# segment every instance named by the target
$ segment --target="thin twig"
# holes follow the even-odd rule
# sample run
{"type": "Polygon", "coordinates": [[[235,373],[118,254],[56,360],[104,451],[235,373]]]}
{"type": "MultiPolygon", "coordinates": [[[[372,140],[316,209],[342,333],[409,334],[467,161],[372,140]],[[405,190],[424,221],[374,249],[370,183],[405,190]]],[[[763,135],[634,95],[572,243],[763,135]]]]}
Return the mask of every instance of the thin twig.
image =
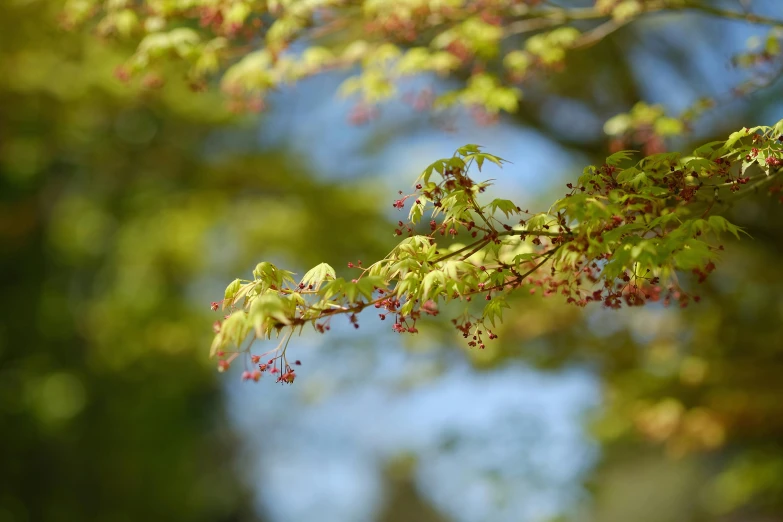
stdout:
{"type": "Polygon", "coordinates": [[[778,25],[783,26],[783,19],[779,19],[752,13],[722,9],[711,5],[699,2],[687,2],[682,6],[673,6],[671,10],[696,10],[711,15],[722,18],[740,20],[748,23],[762,25],[778,25]]]}
{"type": "Polygon", "coordinates": [[[488,243],[489,239],[485,238],[482,239],[474,242],[463,247],[459,249],[444,255],[431,262],[434,263],[438,263],[457,255],[469,249],[473,248],[477,246],[482,246],[488,243]]]}
{"type": "Polygon", "coordinates": [[[582,34],[570,48],[584,48],[592,46],[610,34],[628,24],[633,19],[628,19],[624,20],[610,20],[599,25],[593,29],[582,34]]]}

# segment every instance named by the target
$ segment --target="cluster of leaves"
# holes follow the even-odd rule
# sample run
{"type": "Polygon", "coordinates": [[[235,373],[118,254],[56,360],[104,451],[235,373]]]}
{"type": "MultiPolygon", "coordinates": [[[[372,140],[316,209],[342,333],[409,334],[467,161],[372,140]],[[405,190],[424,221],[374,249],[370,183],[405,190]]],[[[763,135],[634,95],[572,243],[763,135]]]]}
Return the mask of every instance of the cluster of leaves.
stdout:
{"type": "Polygon", "coordinates": [[[490,163],[502,165],[505,161],[470,144],[458,149],[452,157],[436,161],[421,172],[413,192],[394,201],[393,206],[401,210],[410,202],[407,222],[400,221],[393,234],[405,237],[386,257],[364,267],[361,261],[347,264],[357,275],[344,279],[329,265],[319,264],[297,281],[292,273],[266,262],[258,263],[251,280],[236,279],[227,287],[221,307],[230,313],[216,323],[212,354],[221,357],[221,370],[242,353],[248,354],[255,339],[280,338],[278,346],[257,359],[273,354],[264,367],[274,366],[282,382],[294,381],[285,352],[293,335],[309,324],[323,334],[336,316],[343,315],[358,329],[358,315],[367,308],[375,309],[381,320],[391,319],[394,332],[417,333],[417,321],[424,315],[437,315],[442,307],[454,302],[463,304],[451,321],[471,347],[483,348],[486,341],[498,337],[493,330],[502,318],[509,293],[524,291],[545,296],[561,294],[568,303],[581,307],[594,302],[613,309],[659,301],[684,307],[700,297],[679,287],[677,272],[693,272],[702,283],[714,269],[721,248],[716,237],[727,232],[739,238],[741,230],[717,213],[738,198],[763,189],[779,192],[778,176],[783,159],[783,120],[774,127],[758,127],[736,131],[726,140],[705,144],[686,157],[677,153],[649,155],[634,165],[622,166],[632,156],[630,151],[615,152],[603,165],[586,167],[576,183],[567,184],[568,192],[545,212],[531,213],[504,199],[480,200],[492,181],[475,181],[470,174],[490,163]],[[438,235],[450,242],[438,243],[438,235]],[[481,306],[470,304],[476,297],[481,306]]]}
{"type": "Polygon", "coordinates": [[[741,68],[754,70],[755,74],[752,78],[735,87],[733,95],[744,96],[770,86],[783,75],[783,63],[780,58],[783,54],[781,47],[783,43],[783,26],[774,26],[764,38],[754,37],[749,39],[746,52],[737,54],[733,59],[733,64],[741,68]]]}
{"type": "Polygon", "coordinates": [[[702,97],[676,117],[666,114],[665,108],[660,105],[649,105],[643,102],[638,102],[626,113],[618,114],[606,121],[604,127],[605,133],[612,138],[610,148],[615,151],[640,146],[645,155],[666,151],[665,140],[670,137],[681,136],[689,130],[691,123],[709,109],[735,98],[746,96],[769,86],[783,76],[783,61],[781,61],[781,42],[783,38],[783,28],[777,26],[770,30],[765,38],[752,37],[748,42],[748,51],[734,55],[732,62],[736,67],[754,70],[754,75],[749,79],[737,85],[723,97],[714,98],[702,97]]]}
{"type": "MultiPolygon", "coordinates": [[[[345,80],[340,92],[361,97],[359,104],[366,108],[397,95],[401,77],[423,74],[462,76],[469,78],[463,87],[438,94],[432,101],[434,107],[467,106],[490,120],[500,112],[516,112],[523,91],[518,87],[531,76],[563,69],[568,52],[592,45],[624,25],[649,14],[690,10],[712,16],[775,26],[783,25],[781,20],[718,8],[690,0],[597,0],[592,7],[546,7],[541,0],[364,0],[360,2],[275,0],[67,0],[64,21],[69,26],[97,19],[96,30],[102,37],[117,37],[138,42],[135,52],[116,73],[125,80],[142,73],[147,86],[161,83],[160,64],[172,58],[186,64],[188,81],[197,89],[204,88],[210,79],[221,76],[222,89],[232,97],[235,110],[257,110],[264,107],[263,97],[271,90],[332,69],[358,69],[360,73],[345,80]]],[[[765,64],[778,56],[772,35],[764,49],[765,64]]],[[[757,64],[754,54],[741,63],[757,64]]]]}
{"type": "Polygon", "coordinates": [[[682,135],[685,130],[684,118],[677,118],[666,115],[665,109],[660,105],[651,106],[643,102],[639,102],[627,113],[618,114],[605,122],[604,127],[604,132],[613,139],[610,147],[617,151],[625,149],[636,144],[641,144],[644,154],[654,154],[665,151],[664,138],[682,135]]]}

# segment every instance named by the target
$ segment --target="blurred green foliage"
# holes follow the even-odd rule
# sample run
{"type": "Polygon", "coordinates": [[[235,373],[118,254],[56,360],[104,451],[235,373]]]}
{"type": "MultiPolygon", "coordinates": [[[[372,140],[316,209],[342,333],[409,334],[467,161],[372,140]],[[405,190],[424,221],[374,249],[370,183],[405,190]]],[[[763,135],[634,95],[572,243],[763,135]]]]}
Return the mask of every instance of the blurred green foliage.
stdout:
{"type": "Polygon", "coordinates": [[[199,169],[193,156],[215,118],[214,111],[162,110],[162,103],[118,87],[110,75],[116,59],[109,50],[57,31],[53,6],[43,2],[15,3],[0,6],[3,52],[0,59],[0,261],[3,294],[0,330],[0,463],[0,520],[243,520],[250,515],[247,491],[236,481],[232,432],[226,429],[216,381],[192,351],[203,335],[187,325],[203,315],[183,308],[181,269],[191,265],[200,224],[186,213],[196,205],[184,201],[169,213],[141,202],[156,195],[155,184],[166,185],[199,169]],[[143,221],[152,220],[174,232],[178,240],[169,242],[143,221]],[[130,243],[134,234],[145,234],[138,245],[130,243]]]}
{"type": "MultiPolygon", "coordinates": [[[[646,462],[664,474],[641,489],[651,495],[636,506],[641,517],[643,506],[670,505],[675,513],[690,512],[695,520],[717,520],[742,515],[745,520],[777,519],[783,512],[783,426],[780,413],[783,402],[783,387],[778,377],[783,369],[783,279],[774,267],[780,259],[783,231],[779,226],[783,213],[778,202],[761,196],[737,208],[731,217],[745,227],[754,239],[728,245],[722,267],[705,284],[703,304],[680,311],[629,317],[630,333],[619,331],[596,345],[594,351],[604,372],[607,399],[604,412],[595,425],[595,432],[606,447],[606,463],[598,475],[599,499],[607,499],[613,487],[644,472],[638,462],[646,462]],[[648,449],[651,443],[666,455],[667,466],[658,461],[650,462],[648,449]],[[671,487],[671,480],[682,480],[682,475],[691,477],[682,488],[671,487]],[[612,358],[600,354],[608,346],[616,347],[612,358]]],[[[606,503],[627,510],[633,503],[632,496],[606,503]]],[[[621,520],[610,515],[606,520],[621,520]]],[[[653,519],[662,521],[663,513],[653,519]]]]}
{"type": "Polygon", "coordinates": [[[379,254],[373,195],[364,188],[360,199],[336,185],[317,181],[306,167],[281,150],[210,158],[203,152],[216,135],[251,150],[256,127],[232,120],[214,95],[192,96],[183,86],[128,88],[112,77],[119,58],[112,49],[83,35],[63,33],[57,26],[59,2],[4,2],[0,9],[0,247],[1,312],[0,333],[0,468],[0,520],[255,520],[235,458],[237,442],[227,426],[214,369],[206,362],[212,278],[245,268],[260,251],[288,251],[303,261],[347,255],[346,245],[361,242],[367,255],[379,254]],[[354,236],[327,240],[330,231],[350,228],[354,236]]]}
{"type": "MultiPolygon", "coordinates": [[[[375,190],[352,182],[351,188],[317,178],[317,166],[303,164],[285,150],[252,153],[255,128],[227,115],[218,96],[190,93],[184,83],[149,76],[138,88],[121,85],[112,76],[123,55],[92,37],[57,30],[57,2],[14,0],[0,4],[0,283],[2,290],[0,332],[0,520],[244,520],[255,518],[235,460],[236,440],[227,428],[214,370],[205,359],[210,336],[207,305],[231,274],[249,270],[259,259],[272,257],[307,267],[325,261],[339,267],[347,259],[378,257],[388,251],[388,231],[375,190]],[[240,153],[206,155],[212,139],[232,142],[240,153]]],[[[602,444],[601,462],[587,481],[594,495],[584,515],[596,521],[737,520],[779,520],[783,511],[783,386],[783,278],[777,268],[783,243],[780,205],[761,196],[745,200],[728,218],[747,229],[754,239],[728,244],[719,270],[704,284],[702,304],[682,310],[648,309],[606,314],[565,307],[554,300],[520,298],[506,319],[501,342],[468,354],[480,368],[521,358],[547,370],[582,364],[601,377],[606,399],[590,421],[592,433],[602,444]]],[[[547,76],[514,101],[515,122],[533,127],[568,150],[601,159],[607,146],[602,135],[571,129],[556,104],[578,108],[600,119],[631,108],[644,88],[629,56],[633,37],[601,41],[586,54],[559,56],[569,74],[547,76]]],[[[671,73],[691,85],[701,80],[683,48],[669,41],[664,49],[671,73]]],[[[760,97],[751,108],[720,119],[716,138],[730,128],[759,122],[775,101],[760,97]]],[[[617,133],[634,130],[639,121],[670,128],[662,113],[646,119],[637,112],[614,122],[617,133]]],[[[392,499],[410,499],[416,495],[407,481],[399,480],[392,499]]],[[[504,66],[524,74],[529,56],[519,53],[504,66]]],[[[473,101],[486,93],[476,79],[466,87],[473,101]]],[[[435,67],[451,68],[428,55],[435,67]]],[[[408,50],[407,67],[416,66],[408,50]]]]}

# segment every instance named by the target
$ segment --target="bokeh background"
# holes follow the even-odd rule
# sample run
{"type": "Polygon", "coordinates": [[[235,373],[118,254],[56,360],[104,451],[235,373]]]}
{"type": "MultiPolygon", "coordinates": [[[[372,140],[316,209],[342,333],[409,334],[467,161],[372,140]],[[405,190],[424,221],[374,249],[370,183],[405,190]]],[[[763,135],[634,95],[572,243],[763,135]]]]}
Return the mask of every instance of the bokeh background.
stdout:
{"type": "MultiPolygon", "coordinates": [[[[387,253],[398,214],[389,204],[423,166],[465,143],[480,143],[514,164],[492,174],[505,196],[536,209],[609,149],[602,122],[644,100],[678,113],[702,95],[724,96],[742,77],[729,58],[764,29],[687,14],[656,16],[624,28],[590,49],[573,53],[563,74],[552,74],[529,86],[519,114],[484,127],[465,114],[436,115],[416,110],[415,98],[441,81],[423,76],[406,85],[411,97],[382,106],[377,116],[361,125],[350,122],[354,103],[334,95],[343,73],[325,74],[272,96],[263,114],[231,114],[216,91],[193,94],[183,82],[123,84],[112,73],[128,51],[84,33],[62,31],[57,24],[59,1],[5,0],[0,9],[0,522],[13,521],[522,521],[783,521],[783,230],[779,203],[764,196],[744,200],[730,214],[754,239],[727,243],[723,261],[702,290],[702,304],[682,310],[653,307],[615,312],[567,307],[558,301],[519,296],[495,344],[482,352],[467,350],[449,327],[434,320],[417,336],[399,337],[368,317],[360,330],[335,328],[328,336],[304,335],[292,348],[303,364],[295,387],[240,383],[238,370],[219,375],[207,357],[214,317],[208,308],[228,282],[264,259],[303,270],[323,260],[337,266],[387,253]]],[[[756,94],[722,105],[702,118],[690,136],[669,146],[683,149],[748,125],[771,125],[783,117],[778,84],[756,94]]],[[[753,3],[761,10],[780,11],[772,1],[753,3]]]]}

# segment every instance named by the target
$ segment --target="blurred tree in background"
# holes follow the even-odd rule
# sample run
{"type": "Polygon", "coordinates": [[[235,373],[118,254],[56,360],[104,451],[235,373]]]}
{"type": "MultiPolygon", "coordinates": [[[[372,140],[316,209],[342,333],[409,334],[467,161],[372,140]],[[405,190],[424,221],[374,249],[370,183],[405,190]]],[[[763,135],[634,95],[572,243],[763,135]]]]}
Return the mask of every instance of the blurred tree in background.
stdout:
{"type": "Polygon", "coordinates": [[[0,413],[2,419],[0,520],[244,520],[250,515],[246,489],[235,479],[233,437],[224,427],[217,386],[209,371],[193,357],[189,347],[204,337],[186,325],[200,315],[181,306],[182,274],[192,269],[199,239],[198,200],[185,196],[174,180],[186,176],[193,185],[201,166],[195,156],[211,124],[224,119],[214,114],[165,110],[159,101],[115,88],[110,75],[116,58],[108,51],[90,46],[78,35],[65,35],[56,29],[57,6],[46,3],[3,3],[0,7],[0,108],[0,229],[3,300],[0,333],[0,413]],[[179,227],[177,244],[164,238],[157,227],[179,227]],[[155,201],[180,194],[178,208],[156,206],[155,201]],[[132,243],[132,235],[141,235],[139,243],[132,243]]]}
{"type": "Polygon", "coordinates": [[[337,185],[315,181],[307,167],[282,151],[237,153],[226,157],[207,157],[210,136],[223,130],[237,147],[252,151],[255,127],[233,126],[216,97],[195,98],[176,89],[148,87],[130,90],[111,75],[119,59],[113,50],[79,34],[66,34],[56,27],[61,5],[56,2],[4,2],[0,8],[0,253],[3,296],[0,335],[0,417],[4,426],[0,440],[0,520],[255,520],[236,460],[236,440],[227,425],[214,372],[199,355],[210,340],[208,306],[193,305],[194,277],[208,290],[213,276],[245,268],[260,250],[287,251],[301,259],[348,255],[347,242],[324,240],[332,227],[352,228],[369,255],[378,255],[376,227],[370,218],[354,223],[374,204],[371,192],[358,200],[337,185]],[[234,252],[214,251],[219,238],[233,235],[249,242],[234,252]],[[307,244],[291,240],[306,230],[315,234],[307,244]],[[282,220],[290,224],[287,232],[267,224],[282,220]],[[328,223],[319,217],[325,213],[337,216],[328,223]]]}
{"type": "MultiPolygon", "coordinates": [[[[338,66],[358,66],[358,75],[345,81],[343,92],[360,94],[350,119],[364,124],[377,114],[375,103],[397,95],[397,80],[412,74],[441,74],[452,78],[416,95],[422,109],[468,106],[479,124],[493,123],[503,111],[514,124],[527,126],[588,161],[601,162],[610,147],[640,147],[649,153],[724,137],[729,130],[779,120],[776,81],[780,63],[777,32],[763,37],[761,48],[742,54],[721,45],[722,12],[743,13],[740,3],[645,2],[633,0],[580,5],[578,19],[553,6],[547,16],[503,15],[506,6],[550,8],[546,2],[471,2],[438,18],[408,2],[347,3],[336,18],[310,8],[319,2],[269,2],[269,12],[254,12],[263,2],[144,2],[112,2],[97,32],[147,42],[133,50],[112,47],[89,37],[56,30],[60,2],[10,2],[0,8],[0,233],[4,299],[0,344],[0,411],[4,420],[0,520],[149,519],[235,520],[252,518],[248,491],[238,478],[233,435],[226,430],[215,377],[199,354],[209,341],[208,314],[192,303],[209,299],[225,279],[266,257],[308,267],[323,260],[340,267],[347,259],[376,258],[389,250],[386,200],[371,186],[322,181],[315,166],[296,160],[288,150],[257,152],[252,122],[229,117],[215,93],[190,93],[209,86],[211,76],[233,65],[221,78],[237,112],[262,108],[270,90],[338,66]],[[768,87],[744,104],[720,105],[732,85],[699,89],[677,118],[641,101],[661,99],[648,84],[664,73],[674,90],[707,85],[714,79],[698,66],[706,57],[697,40],[720,49],[742,66],[767,68],[736,84],[742,93],[768,87]],[[715,25],[682,23],[686,11],[709,17],[715,25]],[[643,27],[643,17],[669,10],[667,22],[643,27]],[[139,75],[139,85],[122,86],[112,76],[139,75]],[[717,116],[696,117],[717,102],[717,116]],[[214,142],[233,145],[210,155],[214,142]]],[[[777,377],[783,370],[783,282],[776,269],[783,243],[778,202],[761,196],[746,198],[728,215],[754,238],[727,244],[721,266],[701,288],[702,303],[685,309],[647,308],[607,313],[569,308],[554,300],[518,296],[499,333],[501,341],[467,355],[483,368],[522,358],[539,368],[588,367],[601,379],[605,399],[589,424],[602,449],[601,460],[587,482],[593,493],[583,516],[595,520],[783,520],[783,390],[777,377]]],[[[386,512],[385,520],[409,518],[408,503],[426,520],[439,518],[416,497],[407,479],[399,479],[386,512]]],[[[91,16],[95,2],[71,2],[70,17],[91,16]]],[[[454,337],[443,329],[440,339],[454,345],[454,337]]]]}

